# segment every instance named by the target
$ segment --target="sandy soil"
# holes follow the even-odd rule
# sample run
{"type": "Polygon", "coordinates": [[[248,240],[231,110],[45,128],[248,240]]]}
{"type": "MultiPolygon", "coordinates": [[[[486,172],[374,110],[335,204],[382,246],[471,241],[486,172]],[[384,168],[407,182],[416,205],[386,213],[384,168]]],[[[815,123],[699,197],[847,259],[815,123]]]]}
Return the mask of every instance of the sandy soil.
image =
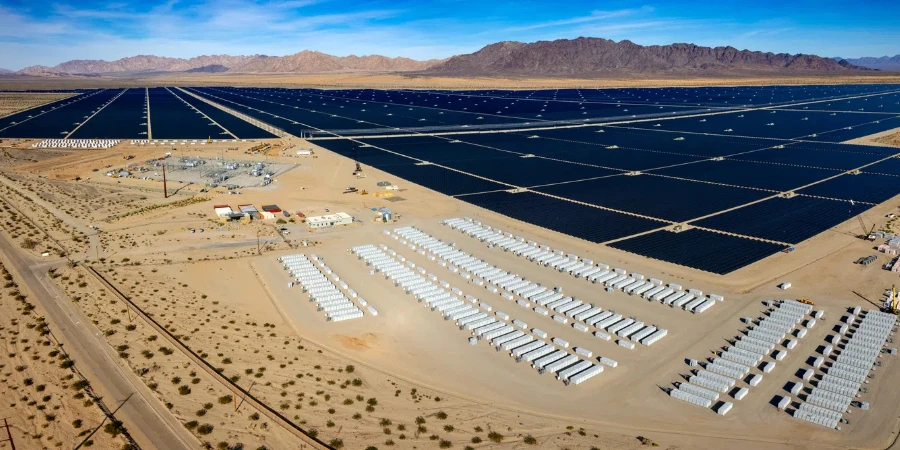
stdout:
{"type": "Polygon", "coordinates": [[[885,145],[897,147],[900,147],[900,132],[897,132],[897,130],[891,130],[892,134],[875,139],[875,142],[885,145]]]}
{"type": "Polygon", "coordinates": [[[497,88],[509,89],[629,87],[768,85],[805,84],[892,83],[900,83],[900,76],[893,74],[877,74],[854,76],[725,78],[656,78],[638,77],[618,79],[522,78],[470,78],[415,76],[385,73],[329,73],[325,74],[163,74],[155,76],[133,78],[68,76],[64,77],[0,77],[0,89],[58,89],[73,88],[169,86],[191,86],[222,85],[226,86],[347,88],[354,87],[425,89],[474,89],[497,88]]]}
{"type": "Polygon", "coordinates": [[[862,137],[845,142],[851,144],[863,145],[886,146],[891,146],[900,147],[900,128],[893,129],[867,136],[862,137]]]}
{"type": "MultiPolygon", "coordinates": [[[[100,175],[108,165],[120,167],[126,154],[141,162],[164,150],[121,146],[109,151],[83,151],[30,158],[26,149],[20,157],[35,161],[5,165],[6,181],[47,204],[22,213],[62,235],[73,235],[67,221],[99,225],[99,245],[81,256],[192,348],[234,380],[305,428],[315,429],[326,442],[339,439],[346,448],[432,448],[446,440],[455,448],[488,446],[490,431],[503,435],[503,446],[521,448],[530,434],[540,448],[639,448],[638,436],[646,436],[666,448],[882,448],[889,445],[896,427],[900,392],[889,388],[900,381],[894,358],[888,356],[864,399],[873,402],[871,411],[854,411],[851,423],[838,433],[792,419],[769,404],[816,350],[847,306],[877,307],[884,288],[896,283],[896,274],[880,269],[887,256],[868,266],[853,265],[856,259],[873,253],[873,243],[857,239],[859,225],[851,220],[799,245],[794,253],[776,255],[724,277],[644,258],[544,230],[457,201],[365,166],[365,179],[352,176],[353,162],[320,149],[314,157],[269,156],[273,160],[301,164],[265,188],[246,189],[238,196],[221,189],[200,193],[201,186],[180,186],[177,195],[163,200],[160,182],[136,179],[114,179],[100,175]],[[346,251],[355,244],[387,244],[429,271],[519,319],[621,363],[585,385],[568,387],[481,344],[470,346],[465,334],[379,277],[369,276],[366,266],[346,251]],[[668,398],[662,390],[688,371],[684,358],[704,358],[742,330],[741,317],[761,315],[761,302],[786,296],[812,298],[827,317],[727,417],[668,398]],[[546,285],[563,286],[572,295],[668,329],[670,334],[655,345],[629,351],[566,327],[477,288],[381,234],[386,228],[411,224],[487,261],[546,285]],[[607,294],[590,283],[532,264],[438,224],[441,219],[470,216],[531,239],[615,266],[725,296],[727,300],[699,316],[617,293],[607,294]],[[290,289],[276,256],[300,252],[321,255],[348,283],[379,310],[379,316],[329,324],[296,288],[290,289]],[[214,204],[276,204],[287,211],[315,215],[343,210],[360,220],[350,227],[312,232],[297,220],[221,224],[211,211],[214,204]],[[387,179],[400,186],[399,201],[342,192],[347,185],[378,193],[376,182],[387,179]],[[400,220],[392,225],[372,223],[372,207],[389,206],[400,220]],[[786,293],[774,287],[779,281],[792,281],[794,288],[786,293]],[[65,216],[53,223],[45,214],[65,216]]],[[[281,427],[267,422],[244,405],[236,413],[227,390],[138,320],[130,322],[126,309],[79,267],[61,266],[52,276],[121,353],[123,363],[138,371],[162,402],[204,442],[295,449],[295,439],[281,427]],[[202,424],[211,424],[210,434],[200,434],[202,424]]],[[[899,203],[896,198],[866,212],[866,220],[882,228],[899,203]]],[[[190,151],[214,157],[221,149],[213,147],[190,151]]],[[[24,204],[11,190],[2,196],[24,204]]],[[[22,233],[9,220],[10,233],[22,233]]]]}
{"type": "MultiPolygon", "coordinates": [[[[85,389],[84,382],[52,333],[52,326],[41,319],[43,311],[18,290],[17,281],[0,262],[0,272],[4,285],[0,293],[0,340],[4,353],[0,363],[0,395],[4,400],[0,406],[0,417],[7,418],[16,448],[23,449],[70,448],[83,441],[86,447],[105,449],[123,449],[124,439],[102,430],[106,417],[85,389]],[[91,435],[99,427],[99,431],[91,435]]],[[[12,448],[8,442],[1,442],[0,449],[12,448]]],[[[6,440],[6,429],[2,438],[6,440]]]]}

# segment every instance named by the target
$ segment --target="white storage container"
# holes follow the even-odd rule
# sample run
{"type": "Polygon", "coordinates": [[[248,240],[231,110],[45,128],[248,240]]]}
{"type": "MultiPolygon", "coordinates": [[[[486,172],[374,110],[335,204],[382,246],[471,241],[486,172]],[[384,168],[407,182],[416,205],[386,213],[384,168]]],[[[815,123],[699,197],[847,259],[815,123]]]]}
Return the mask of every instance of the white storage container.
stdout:
{"type": "Polygon", "coordinates": [[[593,335],[600,339],[606,341],[610,341],[611,339],[611,335],[602,331],[595,331],[593,335]]]}
{"type": "Polygon", "coordinates": [[[783,396],[779,401],[777,405],[777,409],[781,411],[783,411],[786,407],[790,405],[791,401],[791,397],[783,396]]]}
{"type": "Polygon", "coordinates": [[[532,328],[532,333],[536,336],[542,339],[546,339],[548,337],[548,333],[540,329],[534,328],[533,330],[532,328]]]}
{"type": "Polygon", "coordinates": [[[603,367],[595,365],[577,374],[572,376],[565,381],[567,385],[576,385],[580,384],[589,379],[603,372],[603,367]]]}
{"type": "Polygon", "coordinates": [[[551,338],[551,342],[564,348],[568,348],[569,346],[569,342],[557,337],[551,338]]]}
{"type": "Polygon", "coordinates": [[[729,402],[724,402],[717,410],[717,414],[720,415],[725,415],[732,409],[733,405],[733,403],[729,402]]]}
{"type": "Polygon", "coordinates": [[[510,316],[504,312],[500,311],[497,311],[495,314],[497,317],[503,320],[509,320],[510,318],[510,316]]]}
{"type": "Polygon", "coordinates": [[[737,400],[741,400],[749,393],[749,389],[745,388],[739,388],[732,397],[737,400]]]}
{"type": "Polygon", "coordinates": [[[630,350],[634,350],[635,344],[628,341],[622,340],[621,339],[616,341],[617,344],[622,347],[630,350]]]}
{"type": "Polygon", "coordinates": [[[581,356],[588,358],[592,357],[593,353],[589,350],[581,347],[575,347],[574,349],[575,353],[581,356]]]}
{"type": "Polygon", "coordinates": [[[618,364],[619,363],[615,360],[605,357],[599,357],[599,362],[604,365],[608,366],[612,368],[616,368],[618,364]]]}
{"type": "Polygon", "coordinates": [[[763,378],[763,375],[759,374],[755,374],[751,376],[748,382],[749,385],[754,387],[759,385],[763,378]]]}

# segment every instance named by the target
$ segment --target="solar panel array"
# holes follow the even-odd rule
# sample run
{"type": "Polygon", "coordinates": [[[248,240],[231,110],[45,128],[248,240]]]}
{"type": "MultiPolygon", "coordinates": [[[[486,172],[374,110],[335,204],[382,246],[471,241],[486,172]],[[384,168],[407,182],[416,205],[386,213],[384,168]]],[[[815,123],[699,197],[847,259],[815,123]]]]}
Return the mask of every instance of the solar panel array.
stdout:
{"type": "Polygon", "coordinates": [[[156,87],[152,88],[102,89],[87,90],[67,99],[0,118],[0,138],[139,139],[237,139],[272,138],[276,136],[209,104],[191,96],[175,88],[156,87]]]}
{"type": "MultiPolygon", "coordinates": [[[[391,138],[363,132],[348,138],[316,140],[317,144],[352,158],[354,146],[361,162],[509,217],[617,249],[718,274],[728,274],[825,231],[900,193],[900,151],[893,148],[830,142],[822,137],[839,136],[841,140],[859,137],[900,119],[892,106],[897,97],[898,86],[818,88],[744,88],[751,93],[741,96],[741,88],[695,90],[712,96],[688,101],[689,88],[658,91],[656,102],[650,90],[489,91],[433,92],[352,90],[332,91],[301,90],[294,97],[325,96],[368,105],[408,103],[412,111],[429,106],[458,110],[507,104],[510,115],[534,122],[529,112],[534,103],[570,102],[569,108],[554,107],[555,115],[577,116],[581,106],[590,102],[627,102],[641,106],[675,106],[680,98],[695,111],[698,106],[714,106],[707,115],[546,128],[531,122],[513,130],[425,134],[399,128],[391,138]],[[865,100],[882,106],[873,111],[852,111],[865,100]],[[743,110],[722,110],[738,100],[743,110]],[[729,101],[718,94],[735,94],[729,101]],[[831,104],[817,109],[817,101],[831,104]]],[[[235,95],[256,98],[261,90],[248,88],[235,95]]],[[[584,108],[592,115],[603,109],[584,108]]]]}
{"type": "Polygon", "coordinates": [[[822,232],[900,193],[900,165],[895,148],[842,143],[900,126],[900,85],[824,85],[739,87],[442,91],[351,89],[331,90],[237,87],[160,88],[116,90],[87,90],[69,99],[0,119],[0,137],[62,137],[76,130],[74,137],[101,137],[113,123],[120,135],[142,133],[142,120],[149,120],[155,138],[267,137],[271,135],[207,103],[213,102],[295,135],[312,136],[319,145],[406,180],[502,214],[546,228],[641,255],[720,274],[729,273],[822,232]]]}

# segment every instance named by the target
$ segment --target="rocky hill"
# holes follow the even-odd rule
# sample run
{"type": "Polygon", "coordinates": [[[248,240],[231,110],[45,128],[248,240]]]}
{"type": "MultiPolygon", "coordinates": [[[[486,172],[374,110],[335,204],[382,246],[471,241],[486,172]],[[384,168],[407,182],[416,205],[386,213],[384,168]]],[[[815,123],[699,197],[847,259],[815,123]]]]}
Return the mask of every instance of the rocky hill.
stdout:
{"type": "Polygon", "coordinates": [[[845,60],[854,65],[874,69],[888,71],[900,71],[900,55],[896,55],[892,57],[887,56],[877,57],[845,58],[836,57],[835,60],[845,60]]]}
{"type": "Polygon", "coordinates": [[[218,64],[211,64],[213,65],[208,65],[186,70],[183,72],[190,73],[219,73],[229,71],[228,67],[218,64]]]}
{"type": "Polygon", "coordinates": [[[30,66],[18,72],[25,74],[67,73],[72,74],[106,74],[168,72],[223,72],[256,73],[312,73],[346,71],[415,71],[422,70],[442,61],[439,60],[419,61],[406,58],[391,58],[379,55],[339,57],[312,51],[304,51],[282,57],[259,55],[241,56],[221,55],[200,56],[188,59],[163,57],[150,55],[140,55],[112,61],[96,60],[72,60],[52,67],[42,66],[30,66]]]}
{"type": "Polygon", "coordinates": [[[427,70],[428,74],[458,76],[520,76],[587,77],[642,75],[693,75],[818,74],[854,72],[868,70],[849,63],[813,55],[758,52],[727,47],[704,47],[691,44],[676,44],[657,46],[642,46],[626,40],[619,42],[598,38],[579,38],[572,40],[538,41],[534,43],[502,42],[486,46],[475,53],[455,56],[427,70]]]}

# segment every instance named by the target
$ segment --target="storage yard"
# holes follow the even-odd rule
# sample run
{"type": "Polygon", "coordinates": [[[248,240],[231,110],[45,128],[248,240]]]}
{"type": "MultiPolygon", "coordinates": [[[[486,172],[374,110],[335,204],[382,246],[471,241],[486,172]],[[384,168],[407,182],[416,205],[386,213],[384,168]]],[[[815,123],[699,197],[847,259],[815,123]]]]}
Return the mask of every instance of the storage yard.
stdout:
{"type": "MultiPolygon", "coordinates": [[[[137,372],[182,425],[202,417],[218,426],[206,440],[297,448],[281,422],[253,419],[254,405],[210,407],[178,386],[197,376],[195,394],[218,398],[229,380],[272,407],[299,429],[314,430],[324,443],[340,438],[345,448],[454,446],[523,445],[533,438],[540,448],[642,448],[646,438],[664,448],[887,448],[900,428],[895,314],[879,310],[898,273],[856,260],[877,252],[896,254],[897,236],[885,230],[900,204],[900,148],[843,143],[900,126],[900,85],[821,86],[501,91],[338,90],[216,87],[89,90],[0,120],[0,137],[24,138],[1,157],[3,204],[17,205],[16,215],[46,209],[41,225],[71,227],[53,234],[79,264],[58,264],[46,281],[80,300],[66,304],[93,315],[98,332],[124,327],[125,307],[109,308],[109,291],[97,283],[77,283],[90,265],[204,359],[209,370],[163,345],[163,334],[145,325],[105,335],[130,372],[137,372]],[[113,202],[124,192],[130,193],[127,206],[113,202]],[[164,166],[168,189],[160,189],[164,166]]],[[[15,218],[1,225],[25,249],[15,218]]],[[[31,246],[35,261],[50,261],[41,242],[31,246]]]]}

